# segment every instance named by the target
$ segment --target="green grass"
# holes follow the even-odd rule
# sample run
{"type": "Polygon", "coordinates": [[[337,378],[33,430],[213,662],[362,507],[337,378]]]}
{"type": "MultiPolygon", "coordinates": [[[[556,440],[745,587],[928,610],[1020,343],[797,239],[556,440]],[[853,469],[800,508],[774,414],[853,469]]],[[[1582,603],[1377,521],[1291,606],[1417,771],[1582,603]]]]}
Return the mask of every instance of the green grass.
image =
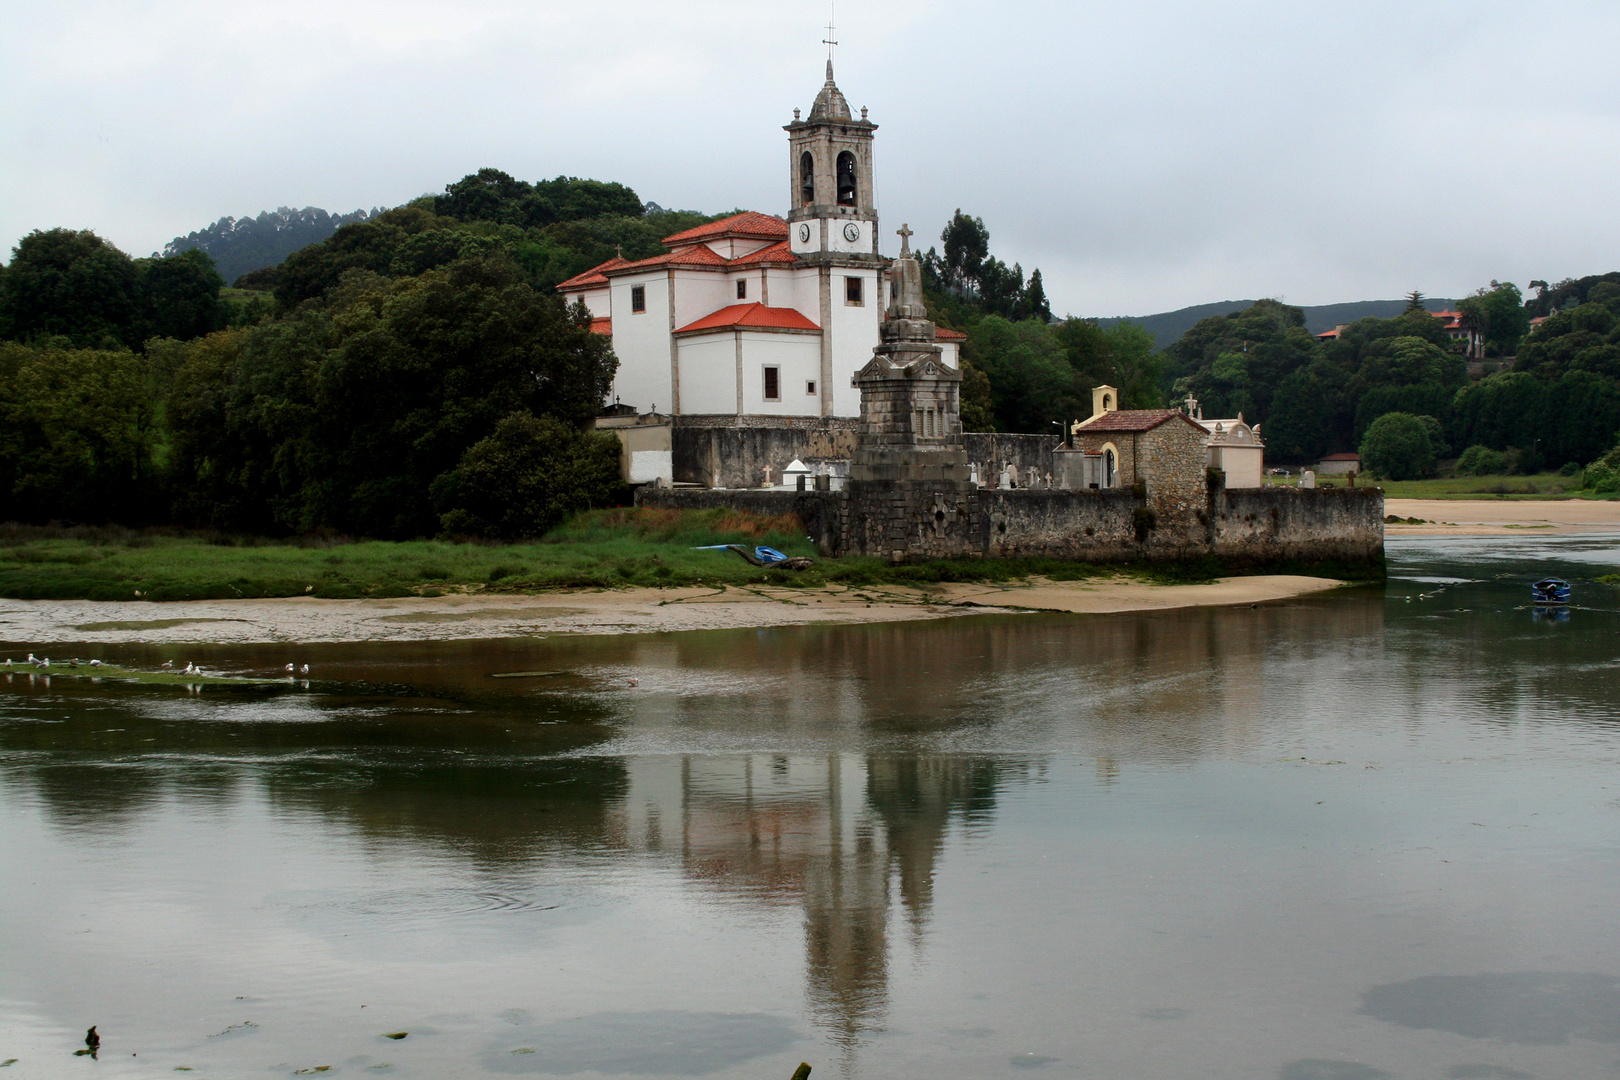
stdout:
{"type": "MultiPolygon", "coordinates": [[[[851,586],[889,584],[921,586],[951,582],[1007,582],[1037,576],[1055,580],[1080,580],[1122,574],[1162,583],[1200,582],[1251,569],[1213,559],[1171,564],[1097,565],[1049,558],[957,559],[895,566],[875,558],[821,559],[793,516],[765,517],[728,510],[683,511],[616,509],[584,513],[537,542],[504,545],[429,541],[394,542],[309,539],[274,541],[259,538],[105,529],[0,527],[0,596],[19,599],[180,600],[286,597],[365,598],[443,595],[447,593],[513,594],[588,588],[765,585],[811,588],[836,583],[851,586]],[[796,571],[752,567],[732,551],[693,550],[701,544],[765,545],[817,560],[810,570],[796,571]]],[[[1377,568],[1317,567],[1314,572],[1340,577],[1376,576],[1377,568]]],[[[1312,572],[1310,567],[1262,567],[1263,573],[1312,572]]]]}
{"type": "MultiPolygon", "coordinates": [[[[1387,498],[1412,499],[1488,499],[1547,500],[1580,499],[1610,500],[1620,496],[1595,494],[1572,488],[1579,478],[1550,472],[1527,476],[1506,476],[1454,477],[1407,481],[1387,481],[1358,477],[1356,487],[1380,487],[1387,498]]],[[[1346,486],[1343,477],[1318,477],[1318,486],[1346,486]]],[[[1290,485],[1297,485],[1297,477],[1290,478],[1290,485]]]]}

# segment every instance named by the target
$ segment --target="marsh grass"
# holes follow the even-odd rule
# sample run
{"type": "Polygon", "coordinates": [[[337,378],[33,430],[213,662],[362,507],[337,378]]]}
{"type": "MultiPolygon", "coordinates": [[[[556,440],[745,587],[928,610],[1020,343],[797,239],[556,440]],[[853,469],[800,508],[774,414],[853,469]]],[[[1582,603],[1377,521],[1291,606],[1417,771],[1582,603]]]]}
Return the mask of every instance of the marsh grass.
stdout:
{"type": "Polygon", "coordinates": [[[800,588],[894,584],[919,586],[956,582],[1009,582],[1031,577],[1067,582],[1123,574],[1165,583],[1199,582],[1242,570],[1214,559],[1175,564],[1097,565],[1044,558],[960,559],[896,566],[874,558],[820,559],[794,516],[763,516],[728,510],[685,511],[621,508],[583,513],[537,541],[515,545],[433,540],[386,542],[315,536],[284,540],[167,530],[0,526],[0,596],[19,599],[183,600],[291,597],[366,598],[443,595],[449,593],[520,594],[566,589],[748,585],[800,588]],[[816,559],[813,568],[800,572],[755,568],[730,551],[694,550],[700,546],[730,543],[767,546],[816,559]]]}

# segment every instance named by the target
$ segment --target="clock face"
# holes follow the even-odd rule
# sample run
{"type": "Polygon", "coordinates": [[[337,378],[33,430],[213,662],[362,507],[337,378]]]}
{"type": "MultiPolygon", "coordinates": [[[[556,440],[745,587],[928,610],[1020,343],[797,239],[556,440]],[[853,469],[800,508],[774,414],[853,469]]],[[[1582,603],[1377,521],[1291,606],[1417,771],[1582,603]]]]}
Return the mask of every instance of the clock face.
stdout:
{"type": "Polygon", "coordinates": [[[858,224],[851,222],[844,225],[843,234],[846,240],[852,243],[858,241],[860,237],[860,228],[858,224]]]}
{"type": "Polygon", "coordinates": [[[811,231],[809,224],[801,224],[799,227],[799,238],[802,243],[808,243],[810,239],[811,231]]]}

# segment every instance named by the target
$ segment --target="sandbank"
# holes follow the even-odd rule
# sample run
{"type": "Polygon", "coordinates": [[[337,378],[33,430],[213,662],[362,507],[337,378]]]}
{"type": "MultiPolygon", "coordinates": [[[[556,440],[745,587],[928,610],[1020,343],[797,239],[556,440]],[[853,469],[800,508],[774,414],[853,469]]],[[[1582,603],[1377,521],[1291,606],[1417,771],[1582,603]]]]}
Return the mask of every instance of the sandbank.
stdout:
{"type": "Polygon", "coordinates": [[[1100,614],[1270,602],[1333,588],[1341,583],[1325,578],[1274,575],[1227,578],[1204,584],[1159,585],[1125,577],[1054,583],[1039,578],[1012,584],[948,584],[923,588],[887,586],[802,589],[753,587],[600,590],[523,595],[459,595],[370,600],[283,599],[165,602],[45,601],[0,600],[0,639],[30,648],[43,643],[229,643],[409,641],[668,632],[721,629],[908,621],[1026,610],[1100,614]]]}
{"type": "Polygon", "coordinates": [[[1572,499],[1558,500],[1447,500],[1385,499],[1386,515],[1422,519],[1424,524],[1386,524],[1386,535],[1521,535],[1527,533],[1564,533],[1620,531],[1620,501],[1572,499]]]}

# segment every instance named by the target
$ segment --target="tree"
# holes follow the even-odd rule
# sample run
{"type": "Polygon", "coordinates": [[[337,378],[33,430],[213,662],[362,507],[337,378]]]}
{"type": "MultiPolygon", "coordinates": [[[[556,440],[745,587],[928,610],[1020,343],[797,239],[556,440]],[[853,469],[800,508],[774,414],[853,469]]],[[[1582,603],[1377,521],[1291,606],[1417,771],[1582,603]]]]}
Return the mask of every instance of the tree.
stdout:
{"type": "Polygon", "coordinates": [[[223,279],[234,283],[247,274],[277,265],[295,250],[323,241],[341,226],[366,220],[370,215],[364,209],[336,216],[316,206],[298,209],[282,206],[273,211],[264,211],[253,217],[235,218],[223,217],[211,225],[170,241],[164,248],[164,256],[177,256],[188,250],[200,250],[211,257],[223,279]]]}
{"type": "Polygon", "coordinates": [[[1364,468],[1379,476],[1392,480],[1416,479],[1432,474],[1435,454],[1427,428],[1420,418],[1410,413],[1386,413],[1371,424],[1361,442],[1360,455],[1364,468]]]}
{"type": "Polygon", "coordinates": [[[941,240],[944,247],[941,278],[946,288],[958,290],[976,289],[979,283],[984,262],[989,252],[989,233],[981,218],[964,215],[959,207],[941,233],[941,240]]]}
{"type": "Polygon", "coordinates": [[[445,535],[511,540],[541,536],[577,511],[621,502],[625,493],[619,470],[619,442],[610,434],[581,432],[552,418],[538,419],[526,412],[513,412],[502,419],[491,434],[468,448],[455,471],[435,481],[434,501],[444,509],[439,519],[445,535]]]}
{"type": "Polygon", "coordinates": [[[147,309],[142,335],[188,340],[206,335],[225,326],[229,318],[229,309],[218,296],[224,283],[209,255],[199,248],[190,248],[174,256],[142,260],[138,263],[146,293],[147,309]]]}
{"type": "Polygon", "coordinates": [[[1402,313],[1403,315],[1416,313],[1427,314],[1426,299],[1422,291],[1414,290],[1406,296],[1406,305],[1402,313]]]}
{"type": "Polygon", "coordinates": [[[4,279],[4,293],[0,295],[0,325],[10,339],[24,341],[58,338],[65,344],[83,348],[136,347],[140,342],[143,307],[140,275],[130,257],[89,230],[57,229],[30,232],[13,250],[13,257],[4,279]]]}
{"type": "Polygon", "coordinates": [[[1052,316],[1050,305],[1045,294],[1041,271],[1036,268],[1031,274],[1024,292],[1024,306],[1026,317],[1045,322],[1051,322],[1052,316]]]}

